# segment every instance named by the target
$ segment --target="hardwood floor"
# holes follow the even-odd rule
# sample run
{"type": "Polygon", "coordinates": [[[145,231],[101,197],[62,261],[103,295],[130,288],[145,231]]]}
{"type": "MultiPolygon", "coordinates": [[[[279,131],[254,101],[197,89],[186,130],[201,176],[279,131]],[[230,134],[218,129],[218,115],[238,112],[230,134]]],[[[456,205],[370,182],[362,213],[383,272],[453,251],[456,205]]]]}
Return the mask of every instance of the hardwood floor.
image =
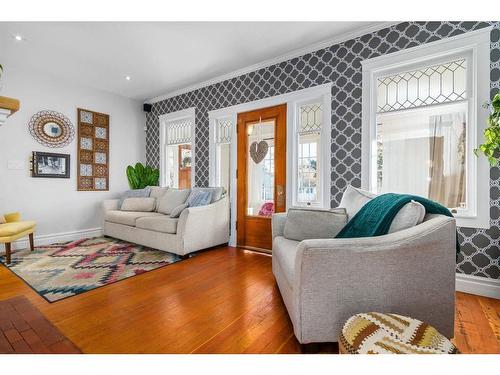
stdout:
{"type": "MultiPolygon", "coordinates": [[[[249,251],[225,247],[201,253],[190,259],[76,296],[50,304],[43,299],[5,267],[0,265],[0,300],[24,294],[56,326],[85,353],[300,353],[300,348],[293,334],[292,326],[273,277],[271,269],[271,257],[249,251]]],[[[457,292],[457,311],[455,343],[463,353],[500,353],[500,300],[479,297],[457,292]]],[[[336,345],[323,345],[320,352],[336,352],[336,345]]]]}

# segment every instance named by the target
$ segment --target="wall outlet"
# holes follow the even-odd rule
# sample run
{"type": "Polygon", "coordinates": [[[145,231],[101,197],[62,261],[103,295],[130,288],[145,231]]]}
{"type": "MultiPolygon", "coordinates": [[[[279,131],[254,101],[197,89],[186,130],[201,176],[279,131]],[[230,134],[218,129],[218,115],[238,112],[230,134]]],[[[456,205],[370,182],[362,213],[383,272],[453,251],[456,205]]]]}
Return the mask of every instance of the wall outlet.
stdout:
{"type": "Polygon", "coordinates": [[[7,167],[10,170],[23,170],[25,169],[25,165],[24,161],[20,160],[8,160],[7,167]]]}

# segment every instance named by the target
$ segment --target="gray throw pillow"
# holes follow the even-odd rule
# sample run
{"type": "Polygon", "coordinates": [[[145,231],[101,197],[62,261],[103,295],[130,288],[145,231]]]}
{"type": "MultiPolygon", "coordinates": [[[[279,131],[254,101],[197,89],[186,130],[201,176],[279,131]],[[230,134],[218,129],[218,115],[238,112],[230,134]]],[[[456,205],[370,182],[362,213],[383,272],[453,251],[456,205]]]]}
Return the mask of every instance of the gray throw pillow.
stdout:
{"type": "Polygon", "coordinates": [[[213,203],[220,200],[223,196],[226,190],[222,187],[193,187],[191,192],[199,191],[203,191],[210,192],[211,194],[211,199],[210,203],[213,203]]]}
{"type": "Polygon", "coordinates": [[[189,207],[203,206],[207,205],[211,203],[212,193],[211,191],[207,191],[195,190],[196,191],[192,191],[188,198],[186,202],[187,203],[189,207]]]}
{"type": "Polygon", "coordinates": [[[172,218],[179,218],[179,217],[183,210],[190,206],[186,203],[184,203],[176,207],[171,211],[170,216],[172,218]]]}
{"type": "Polygon", "coordinates": [[[288,211],[284,229],[284,237],[291,240],[300,241],[308,239],[321,239],[334,238],[347,223],[347,215],[345,209],[320,210],[302,209],[297,209],[291,208],[288,211]]]}
{"type": "Polygon", "coordinates": [[[156,202],[156,198],[125,198],[121,206],[121,210],[124,211],[147,212],[151,212],[155,210],[156,202]]]}
{"type": "Polygon", "coordinates": [[[179,189],[171,188],[166,191],[164,195],[158,199],[157,206],[157,212],[165,214],[170,215],[172,211],[178,206],[185,203],[190,193],[190,189],[179,189]]]}

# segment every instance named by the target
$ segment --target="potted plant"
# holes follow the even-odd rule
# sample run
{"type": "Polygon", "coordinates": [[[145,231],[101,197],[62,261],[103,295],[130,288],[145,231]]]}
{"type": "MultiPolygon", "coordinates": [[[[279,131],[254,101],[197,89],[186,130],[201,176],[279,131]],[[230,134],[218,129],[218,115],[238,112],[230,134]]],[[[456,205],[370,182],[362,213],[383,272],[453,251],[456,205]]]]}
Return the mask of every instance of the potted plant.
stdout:
{"type": "Polygon", "coordinates": [[[500,158],[500,91],[494,97],[492,101],[488,102],[483,105],[484,108],[489,108],[491,112],[488,117],[487,122],[488,127],[484,130],[484,143],[480,144],[478,148],[473,151],[478,156],[480,151],[486,156],[491,166],[497,166],[500,158]]]}
{"type": "Polygon", "coordinates": [[[128,166],[126,170],[128,181],[131,189],[142,189],[148,186],[159,186],[159,170],[150,166],[145,166],[141,163],[136,163],[135,167],[133,166],[128,166]]]}

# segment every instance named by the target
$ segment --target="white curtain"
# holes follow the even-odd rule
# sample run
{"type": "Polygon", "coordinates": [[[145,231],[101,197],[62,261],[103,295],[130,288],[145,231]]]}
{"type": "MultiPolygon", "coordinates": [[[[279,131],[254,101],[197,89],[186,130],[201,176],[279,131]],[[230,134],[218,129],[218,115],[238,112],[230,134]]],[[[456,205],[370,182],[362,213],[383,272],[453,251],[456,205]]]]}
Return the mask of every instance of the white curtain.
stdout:
{"type": "Polygon", "coordinates": [[[434,116],[430,117],[430,152],[429,156],[430,162],[429,198],[433,200],[437,201],[450,208],[456,208],[465,203],[465,131],[466,127],[465,114],[460,112],[434,116]]]}

